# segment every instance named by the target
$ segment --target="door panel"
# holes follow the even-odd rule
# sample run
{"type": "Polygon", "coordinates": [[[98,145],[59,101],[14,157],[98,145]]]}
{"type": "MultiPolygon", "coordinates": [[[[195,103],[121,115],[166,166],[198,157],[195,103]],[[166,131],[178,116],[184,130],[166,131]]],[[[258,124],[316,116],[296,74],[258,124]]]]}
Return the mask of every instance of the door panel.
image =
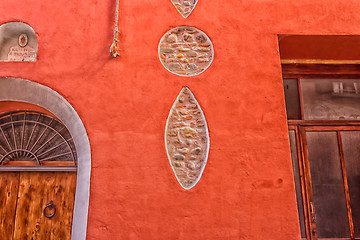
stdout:
{"type": "Polygon", "coordinates": [[[52,228],[53,230],[51,239],[57,240],[58,239],[70,239],[71,237],[72,220],[74,203],[75,192],[76,184],[76,172],[72,172],[70,173],[56,173],[56,177],[55,182],[56,182],[53,201],[56,205],[56,212],[55,216],[51,219],[52,221],[52,228]]]}
{"type": "Polygon", "coordinates": [[[4,172],[0,174],[0,239],[4,240],[8,240],[12,239],[14,227],[14,222],[16,209],[16,205],[18,193],[19,179],[19,172],[4,172]]]}
{"type": "Polygon", "coordinates": [[[18,200],[15,220],[14,239],[31,239],[35,240],[70,239],[72,218],[76,178],[76,173],[72,172],[21,172],[20,175],[18,200]],[[50,219],[44,216],[43,209],[52,200],[56,206],[56,213],[53,218],[50,219]]]}
{"type": "Polygon", "coordinates": [[[50,201],[52,189],[52,185],[54,185],[55,179],[54,174],[38,172],[34,173],[21,172],[20,177],[19,191],[15,223],[14,239],[50,239],[49,237],[51,233],[51,221],[44,216],[42,211],[47,202],[45,201],[50,201]]]}

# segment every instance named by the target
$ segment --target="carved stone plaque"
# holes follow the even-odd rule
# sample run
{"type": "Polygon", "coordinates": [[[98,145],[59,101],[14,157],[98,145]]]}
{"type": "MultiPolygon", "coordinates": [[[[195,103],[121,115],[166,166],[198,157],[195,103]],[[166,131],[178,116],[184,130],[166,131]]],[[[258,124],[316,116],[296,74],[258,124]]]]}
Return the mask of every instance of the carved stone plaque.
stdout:
{"type": "Polygon", "coordinates": [[[191,92],[187,87],[184,87],[174,103],[168,117],[165,134],[165,143],[168,157],[173,170],[177,179],[182,187],[186,189],[189,189],[196,185],[200,178],[205,167],[207,161],[209,149],[209,134],[204,114],[195,98],[191,92]]]}
{"type": "Polygon", "coordinates": [[[175,7],[184,18],[187,18],[191,13],[195,7],[197,2],[197,0],[171,0],[173,4],[175,7]]]}
{"type": "Polygon", "coordinates": [[[32,27],[27,24],[20,22],[8,22],[0,25],[0,61],[36,61],[37,55],[38,46],[38,42],[36,34],[32,27]]]}
{"type": "Polygon", "coordinates": [[[212,44],[208,36],[203,32],[193,27],[185,26],[180,26],[169,31],[164,35],[160,41],[158,50],[160,61],[167,70],[177,75],[184,76],[193,76],[199,74],[208,68],[213,60],[214,52],[212,44]]]}
{"type": "Polygon", "coordinates": [[[8,61],[36,61],[36,51],[32,48],[28,46],[24,47],[16,46],[15,47],[11,47],[9,52],[8,55],[8,61]]]}

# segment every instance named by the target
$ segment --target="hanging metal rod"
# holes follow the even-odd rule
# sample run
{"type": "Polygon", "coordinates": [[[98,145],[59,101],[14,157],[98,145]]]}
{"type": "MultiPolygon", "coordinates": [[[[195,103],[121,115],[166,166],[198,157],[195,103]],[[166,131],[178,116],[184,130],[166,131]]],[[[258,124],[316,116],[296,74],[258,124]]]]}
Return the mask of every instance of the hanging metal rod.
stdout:
{"type": "Polygon", "coordinates": [[[119,31],[118,30],[118,16],[119,0],[116,0],[116,5],[115,20],[114,37],[113,42],[110,48],[110,55],[115,58],[118,56],[119,56],[118,49],[118,42],[119,44],[118,35],[119,31]]]}

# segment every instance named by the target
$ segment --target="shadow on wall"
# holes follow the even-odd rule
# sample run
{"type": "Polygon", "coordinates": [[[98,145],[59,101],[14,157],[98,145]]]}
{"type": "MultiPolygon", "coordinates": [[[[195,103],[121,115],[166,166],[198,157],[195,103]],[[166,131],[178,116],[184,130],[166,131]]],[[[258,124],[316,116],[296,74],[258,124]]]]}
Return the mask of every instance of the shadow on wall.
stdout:
{"type": "Polygon", "coordinates": [[[38,41],[34,30],[27,24],[20,22],[9,22],[0,26],[0,61],[36,61],[38,46],[38,41]]]}

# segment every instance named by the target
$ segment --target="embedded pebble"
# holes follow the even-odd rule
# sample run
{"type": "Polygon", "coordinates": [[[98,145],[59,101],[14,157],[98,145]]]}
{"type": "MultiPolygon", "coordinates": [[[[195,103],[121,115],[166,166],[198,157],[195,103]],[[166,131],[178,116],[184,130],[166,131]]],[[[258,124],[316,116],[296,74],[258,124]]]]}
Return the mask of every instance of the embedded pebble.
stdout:
{"type": "Polygon", "coordinates": [[[182,167],[182,163],[180,162],[173,162],[173,166],[178,167],[182,167]]]}
{"type": "Polygon", "coordinates": [[[189,114],[189,111],[185,109],[183,109],[179,111],[181,113],[179,114],[185,115],[189,114]]]}
{"type": "Polygon", "coordinates": [[[201,150],[201,148],[199,147],[194,149],[191,151],[191,154],[197,155],[200,154],[201,150]]]}
{"type": "Polygon", "coordinates": [[[163,48],[162,51],[164,53],[173,53],[175,50],[171,48],[163,48]]]}
{"type": "Polygon", "coordinates": [[[168,136],[177,136],[178,135],[178,131],[176,130],[171,130],[169,131],[168,132],[168,136]]]}
{"type": "Polygon", "coordinates": [[[187,148],[178,148],[177,151],[182,154],[185,154],[189,152],[189,149],[187,148]]]}
{"type": "Polygon", "coordinates": [[[180,68],[182,68],[180,63],[170,63],[168,66],[171,71],[177,71],[182,69],[180,68]]]}
{"type": "Polygon", "coordinates": [[[187,66],[186,64],[186,69],[190,69],[193,70],[197,69],[197,68],[196,64],[188,64],[187,66]]]}
{"type": "Polygon", "coordinates": [[[172,34],[168,36],[167,39],[168,42],[171,43],[177,42],[177,35],[176,34],[172,34]]]}
{"type": "Polygon", "coordinates": [[[197,137],[197,134],[195,129],[189,128],[184,128],[182,129],[181,130],[181,135],[187,138],[193,138],[197,137]]]}
{"type": "Polygon", "coordinates": [[[175,154],[174,157],[175,160],[184,160],[185,158],[185,156],[181,154],[175,154]]]}
{"type": "Polygon", "coordinates": [[[188,34],[184,34],[183,38],[185,42],[193,42],[193,40],[192,36],[188,34]]]}
{"type": "Polygon", "coordinates": [[[195,37],[197,41],[201,43],[205,43],[207,41],[207,37],[202,34],[199,34],[195,37]]]}
{"type": "Polygon", "coordinates": [[[193,52],[190,52],[186,53],[186,56],[190,58],[193,58],[197,56],[197,53],[192,51],[193,52]]]}

